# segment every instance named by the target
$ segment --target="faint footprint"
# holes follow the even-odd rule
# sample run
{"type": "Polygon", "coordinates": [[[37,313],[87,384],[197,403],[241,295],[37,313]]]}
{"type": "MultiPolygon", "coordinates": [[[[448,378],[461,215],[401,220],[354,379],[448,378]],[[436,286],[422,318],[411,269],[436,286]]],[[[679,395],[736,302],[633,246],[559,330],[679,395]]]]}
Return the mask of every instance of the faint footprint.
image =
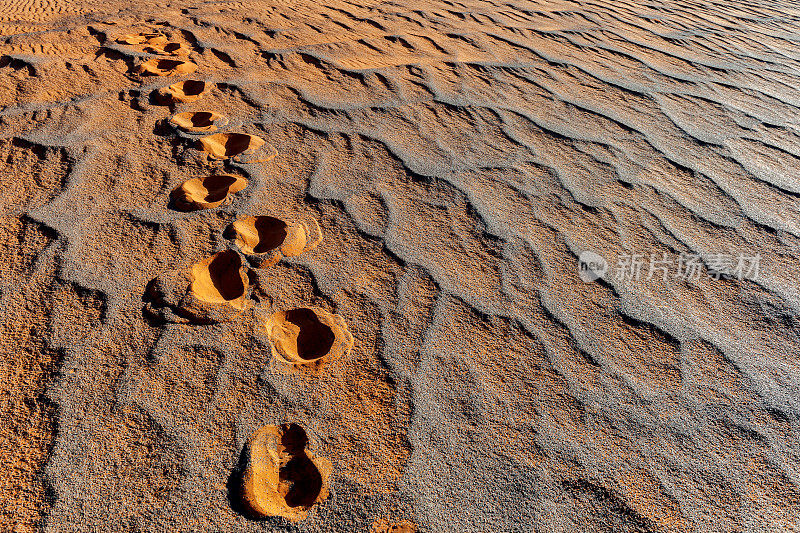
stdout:
{"type": "Polygon", "coordinates": [[[147,314],[162,321],[182,323],[212,323],[232,321],[251,303],[248,298],[249,280],[247,269],[238,253],[230,249],[216,253],[184,270],[166,271],[150,282],[145,297],[147,314]]]}
{"type": "Polygon", "coordinates": [[[308,222],[300,221],[288,222],[269,216],[251,216],[236,220],[231,226],[231,230],[235,237],[235,243],[243,253],[261,260],[259,268],[264,268],[276,264],[282,257],[293,257],[314,249],[322,240],[322,232],[317,222],[313,219],[308,222]]]}
{"type": "Polygon", "coordinates": [[[175,60],[155,57],[148,60],[140,64],[136,67],[135,72],[141,76],[158,76],[187,75],[193,73],[197,69],[197,65],[190,61],[175,60]]]}
{"type": "Polygon", "coordinates": [[[162,34],[153,32],[155,33],[146,33],[130,34],[124,35],[116,39],[117,43],[132,45],[146,45],[155,46],[162,45],[168,42],[167,37],[162,34]]]}
{"type": "Polygon", "coordinates": [[[200,112],[187,112],[179,113],[170,118],[169,122],[180,131],[194,135],[211,133],[225,126],[228,121],[227,117],[215,112],[206,111],[200,112]]]}
{"type": "Polygon", "coordinates": [[[188,57],[191,51],[188,47],[180,43],[172,42],[166,42],[162,44],[148,44],[144,49],[146,52],[159,55],[167,55],[181,57],[188,57]]]}
{"type": "Polygon", "coordinates": [[[172,202],[175,208],[182,211],[190,211],[214,208],[224,204],[232,203],[232,195],[244,189],[247,185],[247,180],[243,177],[230,174],[215,174],[210,176],[190,179],[182,184],[171,193],[172,202]]]}
{"type": "Polygon", "coordinates": [[[241,476],[235,481],[237,496],[247,513],[254,518],[281,516],[294,522],[305,518],[309,509],[316,503],[326,499],[329,493],[329,478],[332,468],[329,461],[306,450],[308,438],[304,429],[299,424],[284,424],[280,426],[267,425],[257,430],[249,439],[240,458],[241,476]]]}
{"type": "Polygon", "coordinates": [[[186,103],[195,101],[202,97],[210,90],[212,86],[203,81],[197,80],[185,80],[166,87],[162,87],[157,91],[159,99],[165,103],[170,103],[181,102],[186,103]]]}
{"type": "Polygon", "coordinates": [[[273,355],[277,360],[293,365],[319,364],[337,359],[342,356],[348,355],[354,344],[354,340],[343,318],[339,315],[330,313],[318,307],[308,307],[276,312],[269,317],[263,326],[269,339],[273,355]]]}
{"type": "Polygon", "coordinates": [[[218,133],[199,139],[199,149],[206,153],[208,157],[217,160],[225,160],[231,158],[240,163],[254,163],[271,161],[277,154],[277,150],[263,139],[257,136],[240,133],[218,133]]]}

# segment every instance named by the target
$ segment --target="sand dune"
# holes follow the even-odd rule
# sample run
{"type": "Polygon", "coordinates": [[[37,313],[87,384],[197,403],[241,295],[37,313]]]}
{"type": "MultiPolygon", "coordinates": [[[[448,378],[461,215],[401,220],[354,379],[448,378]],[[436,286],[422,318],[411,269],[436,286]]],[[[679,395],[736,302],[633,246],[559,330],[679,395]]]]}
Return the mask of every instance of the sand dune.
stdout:
{"type": "Polygon", "coordinates": [[[797,281],[800,240],[800,3],[691,0],[361,1],[85,2],[81,0],[0,0],[0,325],[0,378],[4,416],[0,445],[8,466],[0,485],[2,531],[389,531],[473,532],[564,531],[800,531],[800,294],[797,281]]]}

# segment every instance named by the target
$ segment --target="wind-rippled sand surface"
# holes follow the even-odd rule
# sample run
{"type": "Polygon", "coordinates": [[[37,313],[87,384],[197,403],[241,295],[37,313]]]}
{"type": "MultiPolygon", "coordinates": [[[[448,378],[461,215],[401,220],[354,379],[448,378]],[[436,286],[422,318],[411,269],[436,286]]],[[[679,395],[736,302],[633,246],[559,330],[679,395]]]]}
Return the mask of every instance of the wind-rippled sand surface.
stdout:
{"type": "Polygon", "coordinates": [[[800,6],[797,2],[671,1],[365,2],[361,1],[99,2],[0,0],[0,286],[3,479],[0,530],[9,531],[366,531],[404,522],[430,532],[627,531],[792,531],[800,528],[800,406],[798,259],[800,255],[800,6]],[[315,250],[251,273],[254,305],[234,321],[210,326],[162,323],[143,315],[145,287],[164,271],[185,269],[229,245],[222,230],[247,214],[317,220],[325,238],[315,250]],[[276,518],[253,522],[237,512],[229,480],[246,439],[260,426],[285,422],[300,423],[331,468],[331,494],[296,525],[276,518]],[[180,111],[215,111],[230,118],[225,130],[260,135],[279,152],[270,163],[229,166],[249,184],[228,206],[186,213],[169,208],[170,192],[186,180],[209,174],[192,142],[173,134],[163,121],[180,111]],[[278,368],[259,325],[275,310],[312,305],[342,315],[356,343],[350,354],[320,368],[278,368]],[[191,78],[217,83],[203,99],[168,108],[150,95],[182,77],[136,79],[130,73],[147,56],[114,40],[144,30],[160,32],[187,47],[198,68],[191,78]],[[616,258],[632,254],[759,254],[761,269],[756,279],[615,278],[616,258]],[[577,256],[586,250],[601,254],[612,267],[599,282],[579,280],[577,256]]]}

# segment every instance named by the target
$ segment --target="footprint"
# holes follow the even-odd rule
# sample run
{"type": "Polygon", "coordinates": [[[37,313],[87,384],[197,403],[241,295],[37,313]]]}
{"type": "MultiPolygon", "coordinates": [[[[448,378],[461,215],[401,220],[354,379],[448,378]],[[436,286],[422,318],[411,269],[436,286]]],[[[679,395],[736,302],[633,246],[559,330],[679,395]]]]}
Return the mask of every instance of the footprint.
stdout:
{"type": "Polygon", "coordinates": [[[180,43],[174,42],[169,42],[167,37],[159,33],[139,33],[137,34],[130,34],[124,35],[116,39],[117,43],[133,46],[142,46],[143,50],[149,53],[164,55],[181,56],[188,56],[191,51],[188,47],[180,43]]]}
{"type": "Polygon", "coordinates": [[[332,468],[329,461],[307,450],[308,438],[304,429],[299,424],[284,424],[280,426],[267,425],[256,431],[249,439],[241,458],[243,470],[239,486],[239,495],[244,508],[254,517],[261,518],[281,516],[294,522],[305,518],[309,509],[316,503],[326,499],[329,493],[329,479],[332,468]]]}
{"type": "Polygon", "coordinates": [[[149,283],[145,296],[145,311],[150,317],[167,322],[205,324],[227,322],[235,319],[250,303],[248,298],[249,280],[246,268],[240,255],[232,250],[225,250],[217,253],[193,265],[189,269],[168,271],[163,273],[149,283]]]}
{"type": "Polygon", "coordinates": [[[161,58],[156,57],[148,60],[142,63],[136,68],[136,72],[141,76],[158,76],[187,75],[192,73],[197,69],[197,65],[190,61],[186,61],[161,58]]]}
{"type": "Polygon", "coordinates": [[[157,46],[162,45],[168,42],[167,37],[159,33],[140,33],[136,34],[130,34],[124,35],[116,39],[117,43],[132,45],[144,45],[157,46]]]}
{"type": "Polygon", "coordinates": [[[148,43],[144,50],[149,53],[161,55],[166,55],[184,57],[188,57],[191,51],[188,47],[180,43],[172,42],[166,42],[164,43],[154,44],[148,43]]]}
{"type": "Polygon", "coordinates": [[[190,211],[214,208],[224,204],[232,203],[232,195],[244,189],[247,185],[247,180],[243,177],[230,174],[215,174],[210,176],[199,178],[194,178],[186,181],[171,193],[171,198],[175,208],[182,211],[190,211]]]}
{"type": "Polygon", "coordinates": [[[240,311],[244,309],[249,280],[240,255],[232,250],[226,250],[217,253],[210,257],[193,265],[191,269],[192,284],[191,289],[192,293],[201,301],[212,304],[226,304],[240,311]]]}
{"type": "Polygon", "coordinates": [[[343,318],[339,315],[330,313],[318,307],[308,307],[276,312],[269,317],[264,325],[272,350],[273,356],[278,360],[293,365],[317,364],[348,355],[354,344],[354,340],[343,318]]]}
{"type": "Polygon", "coordinates": [[[266,162],[274,158],[277,154],[277,150],[263,139],[257,136],[240,133],[218,133],[204,137],[199,140],[199,149],[206,153],[208,157],[217,160],[225,160],[231,158],[240,163],[251,163],[266,162]]]}
{"type": "Polygon", "coordinates": [[[316,247],[322,240],[322,232],[317,222],[313,219],[309,223],[301,221],[288,223],[280,219],[269,216],[251,216],[237,220],[232,224],[231,229],[235,236],[235,243],[244,254],[258,257],[262,259],[259,268],[265,268],[275,264],[283,257],[295,257],[316,247]]]}
{"type": "Polygon", "coordinates": [[[416,533],[416,527],[412,522],[405,520],[398,522],[392,522],[384,518],[375,520],[371,526],[370,533],[416,533]]]}
{"type": "Polygon", "coordinates": [[[170,123],[182,131],[191,134],[198,134],[214,132],[223,127],[227,124],[228,120],[225,116],[215,112],[204,112],[187,112],[179,113],[170,118],[170,123]]]}
{"type": "Polygon", "coordinates": [[[211,89],[211,85],[203,81],[195,80],[185,80],[166,87],[158,88],[158,95],[161,100],[167,103],[183,102],[185,103],[192,102],[199,99],[211,89]]]}

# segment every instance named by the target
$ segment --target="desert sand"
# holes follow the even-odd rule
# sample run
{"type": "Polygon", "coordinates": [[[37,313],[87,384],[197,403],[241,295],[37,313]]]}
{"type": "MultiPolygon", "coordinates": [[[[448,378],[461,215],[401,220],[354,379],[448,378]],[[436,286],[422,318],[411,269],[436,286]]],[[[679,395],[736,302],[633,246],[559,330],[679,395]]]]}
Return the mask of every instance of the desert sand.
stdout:
{"type": "Polygon", "coordinates": [[[800,532],[800,4],[794,1],[627,0],[391,1],[0,0],[0,389],[2,393],[0,531],[427,532],[800,532]],[[758,269],[719,265],[725,257],[758,258],[758,269]]]}

